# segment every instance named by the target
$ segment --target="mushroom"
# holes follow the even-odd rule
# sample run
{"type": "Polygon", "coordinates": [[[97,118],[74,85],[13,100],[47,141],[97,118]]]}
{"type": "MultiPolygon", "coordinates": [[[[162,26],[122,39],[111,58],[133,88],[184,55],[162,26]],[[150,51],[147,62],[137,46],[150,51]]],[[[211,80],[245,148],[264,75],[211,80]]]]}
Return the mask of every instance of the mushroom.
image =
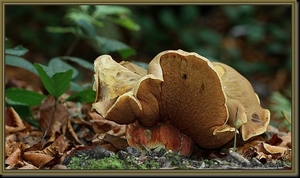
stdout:
{"type": "Polygon", "coordinates": [[[150,85],[158,89],[161,81],[155,80],[157,78],[150,74],[148,76],[146,70],[132,63],[123,61],[119,63],[115,62],[109,55],[103,55],[94,60],[94,68],[95,72],[94,76],[95,80],[93,88],[96,92],[96,96],[95,101],[92,105],[92,110],[96,110],[103,118],[113,121],[119,124],[128,124],[126,133],[128,144],[133,147],[145,150],[144,145],[148,149],[156,147],[169,149],[183,155],[191,154],[194,143],[191,139],[179,131],[173,126],[167,123],[157,124],[158,120],[159,120],[158,103],[149,90],[147,90],[149,84],[150,85]],[[137,88],[142,91],[146,91],[145,94],[138,99],[136,96],[137,88]],[[143,133],[150,133],[145,131],[150,131],[152,137],[148,134],[146,138],[143,133]],[[137,119],[143,120],[143,124],[140,123],[137,119]],[[143,85],[140,86],[140,81],[144,81],[143,85]]]}
{"type": "MultiPolygon", "coordinates": [[[[196,53],[191,53],[181,50],[170,50],[159,53],[149,64],[148,69],[148,75],[152,75],[156,77],[146,78],[140,82],[137,91],[136,96],[138,100],[143,99],[151,92],[157,101],[159,108],[159,117],[161,122],[168,122],[195,141],[200,147],[211,149],[220,147],[230,141],[234,136],[234,125],[228,125],[228,110],[226,104],[226,98],[219,75],[214,68],[211,62],[206,58],[196,53]],[[159,86],[150,84],[154,80],[162,82],[159,86]]],[[[152,106],[152,102],[141,105],[152,106]]],[[[144,120],[139,120],[144,124],[144,120]]]]}
{"type": "Polygon", "coordinates": [[[194,141],[200,146],[207,149],[213,149],[221,147],[233,139],[236,130],[240,129],[243,139],[246,140],[253,136],[261,133],[265,131],[264,126],[268,125],[269,114],[267,110],[262,109],[259,105],[259,99],[254,92],[250,83],[233,69],[220,63],[212,63],[206,58],[194,52],[188,52],[181,50],[170,50],[159,53],[149,64],[147,72],[133,65],[122,63],[116,63],[109,55],[103,55],[96,59],[94,63],[95,67],[95,82],[93,87],[97,94],[92,107],[94,109],[105,118],[120,124],[127,124],[127,140],[129,145],[141,149],[150,149],[158,147],[164,147],[183,154],[189,154],[194,141]],[[263,125],[254,132],[252,127],[257,125],[263,125]],[[185,141],[178,141],[178,138],[184,138],[185,141]],[[183,142],[188,148],[182,148],[183,142]]]}
{"type": "Polygon", "coordinates": [[[108,55],[103,55],[94,60],[94,72],[95,70],[94,79],[95,79],[94,83],[93,88],[96,92],[96,97],[94,102],[92,105],[92,110],[96,110],[101,116],[109,120],[117,119],[117,123],[121,124],[125,124],[130,123],[134,121],[135,117],[132,110],[141,110],[140,106],[133,95],[133,90],[138,81],[142,76],[140,75],[146,75],[146,70],[139,67],[133,64],[124,63],[120,64],[116,62],[108,55]],[[127,69],[130,68],[131,70],[127,69]]]}
{"type": "Polygon", "coordinates": [[[136,121],[135,123],[129,124],[127,125],[126,136],[128,144],[132,147],[137,148],[143,153],[145,153],[150,150],[153,151],[158,151],[163,148],[167,150],[171,150],[175,153],[186,156],[191,154],[193,150],[194,142],[191,138],[180,132],[177,128],[170,124],[166,122],[157,122],[154,126],[148,127],[143,126],[140,122],[136,121]]]}
{"type": "Polygon", "coordinates": [[[223,84],[223,89],[227,97],[227,105],[229,109],[230,121],[234,122],[235,113],[238,106],[239,117],[244,123],[240,124],[240,130],[243,140],[245,141],[253,137],[261,134],[265,132],[270,121],[270,113],[268,109],[263,109],[260,105],[260,100],[258,96],[255,92],[250,82],[243,76],[233,68],[225,64],[217,62],[212,62],[216,70],[219,74],[223,84]]]}

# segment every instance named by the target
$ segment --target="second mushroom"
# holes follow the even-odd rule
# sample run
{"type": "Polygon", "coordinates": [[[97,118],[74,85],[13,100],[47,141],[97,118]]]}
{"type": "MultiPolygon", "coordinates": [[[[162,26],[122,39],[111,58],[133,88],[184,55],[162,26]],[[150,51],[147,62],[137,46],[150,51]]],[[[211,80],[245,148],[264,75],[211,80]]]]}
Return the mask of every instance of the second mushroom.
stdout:
{"type": "Polygon", "coordinates": [[[148,70],[142,68],[129,62],[116,63],[109,55],[103,55],[97,58],[94,63],[95,79],[93,88],[96,92],[96,97],[92,108],[98,112],[102,117],[120,124],[127,124],[127,141],[130,146],[138,148],[143,151],[162,147],[177,152],[182,155],[190,155],[194,146],[194,142],[201,147],[207,149],[213,149],[221,147],[233,139],[235,132],[235,123],[237,123],[237,128],[245,141],[252,137],[265,132],[270,118],[269,110],[261,108],[259,99],[248,80],[231,67],[221,63],[212,63],[206,58],[194,52],[188,52],[181,50],[168,50],[160,53],[149,63],[148,70]],[[235,108],[239,108],[237,114],[235,108]],[[258,126],[257,130],[252,128],[258,126]]]}

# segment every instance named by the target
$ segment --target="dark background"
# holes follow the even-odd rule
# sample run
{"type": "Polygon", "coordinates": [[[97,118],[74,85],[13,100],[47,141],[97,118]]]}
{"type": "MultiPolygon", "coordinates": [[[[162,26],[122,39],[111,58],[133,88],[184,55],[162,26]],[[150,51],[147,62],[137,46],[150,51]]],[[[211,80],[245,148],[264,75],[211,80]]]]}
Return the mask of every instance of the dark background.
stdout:
{"type": "MultiPolygon", "coordinates": [[[[278,106],[284,103],[271,97],[277,91],[286,99],[291,102],[292,78],[292,6],[286,5],[171,5],[135,5],[127,6],[123,5],[131,10],[130,18],[141,27],[139,31],[131,31],[119,26],[107,23],[100,30],[103,36],[121,41],[130,46],[136,51],[135,55],[122,59],[116,51],[110,53],[116,61],[127,60],[140,61],[148,63],[155,56],[162,51],[172,49],[181,49],[191,52],[196,52],[212,61],[219,61],[230,65],[246,77],[250,81],[261,100],[261,105],[265,108],[270,108],[275,101],[278,106]]],[[[54,6],[50,5],[6,5],[5,10],[5,37],[9,39],[6,43],[6,48],[12,48],[18,45],[22,45],[29,50],[23,57],[29,61],[45,64],[54,57],[67,55],[82,58],[92,63],[97,57],[103,53],[85,39],[77,37],[70,33],[51,33],[45,29],[50,26],[68,26],[72,24],[64,17],[71,5],[54,6]]],[[[276,113],[273,117],[279,124],[285,120],[276,113]]],[[[86,76],[88,80],[92,81],[92,76],[86,76]]],[[[281,112],[270,110],[273,112],[281,112]]]]}

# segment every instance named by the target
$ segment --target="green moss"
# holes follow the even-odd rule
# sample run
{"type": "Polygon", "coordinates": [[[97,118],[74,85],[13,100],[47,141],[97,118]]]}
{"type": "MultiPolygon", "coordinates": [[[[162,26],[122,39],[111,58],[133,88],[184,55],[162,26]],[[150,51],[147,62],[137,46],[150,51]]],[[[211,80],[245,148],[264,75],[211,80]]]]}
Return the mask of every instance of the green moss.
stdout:
{"type": "Polygon", "coordinates": [[[184,157],[178,155],[171,152],[167,152],[167,153],[162,156],[164,157],[153,157],[149,158],[145,157],[145,159],[140,159],[136,157],[131,156],[127,156],[124,160],[117,156],[119,155],[114,155],[100,159],[91,158],[88,154],[79,154],[71,158],[69,164],[65,165],[71,169],[159,169],[163,167],[175,167],[178,169],[187,169],[187,165],[191,165],[190,164],[184,157]]]}

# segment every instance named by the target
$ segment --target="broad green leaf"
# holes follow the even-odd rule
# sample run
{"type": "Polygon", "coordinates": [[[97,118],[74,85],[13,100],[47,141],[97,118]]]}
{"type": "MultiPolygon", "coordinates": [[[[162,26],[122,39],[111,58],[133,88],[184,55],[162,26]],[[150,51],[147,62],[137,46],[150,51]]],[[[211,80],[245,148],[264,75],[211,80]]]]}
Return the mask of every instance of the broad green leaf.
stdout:
{"type": "Polygon", "coordinates": [[[42,82],[45,87],[49,93],[57,98],[63,94],[67,89],[69,86],[72,76],[73,71],[74,70],[70,69],[64,72],[58,72],[52,71],[51,73],[51,68],[44,66],[40,64],[35,63],[34,65],[36,68],[38,72],[42,82]],[[46,69],[47,71],[43,70],[46,69]]]}
{"type": "Polygon", "coordinates": [[[19,67],[27,70],[36,74],[38,74],[33,64],[23,58],[17,56],[9,55],[5,55],[5,64],[8,65],[19,67]]]}
{"type": "Polygon", "coordinates": [[[59,57],[60,59],[65,60],[69,60],[78,64],[83,67],[88,69],[92,71],[94,71],[94,67],[93,64],[83,59],[75,57],[65,56],[61,56],[63,57],[59,57]]]}
{"type": "Polygon", "coordinates": [[[68,101],[79,102],[86,103],[90,103],[95,101],[96,94],[94,90],[92,88],[88,88],[88,89],[83,90],[72,95],[68,98],[65,100],[68,101]]]}
{"type": "MultiPolygon", "coordinates": [[[[34,66],[36,69],[36,65],[40,66],[41,68],[46,74],[48,76],[51,78],[54,74],[62,72],[64,72],[68,69],[59,68],[55,68],[47,66],[37,63],[35,63],[34,66]]],[[[38,72],[40,76],[40,72],[38,70],[38,72]]]]}
{"type": "Polygon", "coordinates": [[[65,62],[60,59],[60,57],[55,57],[57,58],[53,58],[49,61],[48,66],[49,67],[53,68],[59,71],[65,71],[71,69],[73,70],[72,80],[73,79],[78,75],[78,70],[72,66],[65,62]]]}
{"type": "Polygon", "coordinates": [[[17,88],[9,88],[5,90],[5,96],[7,99],[9,103],[13,104],[26,105],[31,106],[35,106],[40,105],[41,102],[46,96],[42,94],[28,90],[17,88]]]}
{"type": "Polygon", "coordinates": [[[51,78],[53,85],[54,83],[55,89],[55,93],[53,95],[58,98],[60,96],[64,93],[65,93],[68,88],[70,84],[71,79],[73,71],[71,69],[67,71],[62,73],[57,73],[51,78]]]}
{"type": "Polygon", "coordinates": [[[21,56],[27,53],[28,51],[29,50],[25,48],[21,45],[16,46],[15,48],[11,49],[5,49],[5,54],[15,55],[17,56],[21,56]]]}

